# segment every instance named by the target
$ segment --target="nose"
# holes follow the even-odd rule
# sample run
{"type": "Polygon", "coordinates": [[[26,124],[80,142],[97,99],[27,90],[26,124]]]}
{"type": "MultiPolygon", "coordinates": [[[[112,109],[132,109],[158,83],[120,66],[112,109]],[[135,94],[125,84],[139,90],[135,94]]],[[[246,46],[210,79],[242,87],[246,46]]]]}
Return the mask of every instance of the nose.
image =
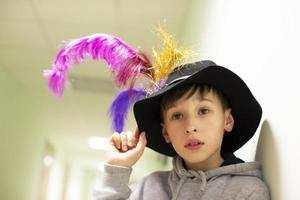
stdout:
{"type": "Polygon", "coordinates": [[[196,124],[198,123],[197,119],[196,121],[195,118],[191,117],[186,117],[185,126],[186,128],[185,133],[188,134],[196,133],[198,132],[196,124]]]}
{"type": "Polygon", "coordinates": [[[188,134],[193,133],[197,133],[197,129],[194,127],[188,127],[186,130],[187,135],[188,134]]]}

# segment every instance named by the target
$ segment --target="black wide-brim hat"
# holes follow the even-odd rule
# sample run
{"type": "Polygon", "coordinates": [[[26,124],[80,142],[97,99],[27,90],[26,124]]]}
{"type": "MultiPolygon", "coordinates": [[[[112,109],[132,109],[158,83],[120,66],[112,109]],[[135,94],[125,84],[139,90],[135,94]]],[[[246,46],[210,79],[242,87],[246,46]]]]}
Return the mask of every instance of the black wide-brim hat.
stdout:
{"type": "Polygon", "coordinates": [[[232,110],[231,112],[235,121],[233,129],[230,133],[224,134],[221,152],[234,152],[245,144],[254,134],[259,124],[262,113],[262,109],[258,102],[253,95],[243,80],[233,72],[226,68],[217,65],[213,62],[208,60],[189,64],[184,65],[186,66],[176,68],[169,76],[164,87],[134,104],[134,115],[140,132],[145,131],[147,140],[147,147],[168,156],[178,155],[170,143],[166,143],[162,135],[162,130],[160,112],[160,105],[162,97],[166,92],[183,85],[192,84],[203,84],[212,86],[223,93],[223,94],[227,99],[232,110]]]}

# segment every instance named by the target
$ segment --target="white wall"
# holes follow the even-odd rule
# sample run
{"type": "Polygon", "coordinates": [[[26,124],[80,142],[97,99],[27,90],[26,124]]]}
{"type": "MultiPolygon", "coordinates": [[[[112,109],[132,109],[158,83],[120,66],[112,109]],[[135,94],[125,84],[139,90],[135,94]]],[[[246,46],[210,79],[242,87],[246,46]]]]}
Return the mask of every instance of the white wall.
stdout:
{"type": "Polygon", "coordinates": [[[0,67],[0,148],[0,200],[5,199],[10,200],[15,199],[30,200],[34,200],[38,199],[38,192],[40,181],[40,176],[42,163],[43,133],[38,119],[41,115],[34,99],[28,96],[20,84],[11,77],[10,73],[1,66],[0,67]]]}
{"type": "Polygon", "coordinates": [[[300,95],[300,61],[298,56],[300,48],[300,2],[291,0],[282,1],[276,0],[267,0],[263,1],[255,0],[250,1],[238,0],[222,0],[198,1],[191,1],[190,10],[187,16],[186,26],[182,35],[183,43],[198,48],[201,59],[210,59],[223,66],[230,68],[244,79],[261,104],[264,112],[261,125],[254,138],[244,148],[236,153],[246,161],[254,159],[261,161],[263,165],[263,171],[265,179],[271,190],[272,199],[276,200],[283,199],[287,200],[300,199],[300,192],[298,188],[300,176],[300,154],[299,148],[300,135],[299,131],[300,95]]]}

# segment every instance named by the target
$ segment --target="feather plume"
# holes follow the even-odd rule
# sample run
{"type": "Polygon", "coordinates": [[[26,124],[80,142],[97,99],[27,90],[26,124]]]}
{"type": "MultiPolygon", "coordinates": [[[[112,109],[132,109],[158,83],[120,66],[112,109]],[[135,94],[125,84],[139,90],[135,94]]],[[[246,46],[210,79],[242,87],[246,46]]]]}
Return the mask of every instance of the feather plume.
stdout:
{"type": "Polygon", "coordinates": [[[177,42],[174,36],[170,34],[165,31],[159,26],[156,30],[160,36],[162,40],[163,44],[159,52],[157,50],[153,49],[154,62],[155,70],[155,74],[154,76],[155,82],[158,82],[167,76],[172,72],[174,68],[182,64],[195,55],[192,51],[185,48],[181,48],[177,47],[177,42]]]}
{"type": "MultiPolygon", "coordinates": [[[[72,65],[81,63],[88,57],[94,60],[104,60],[108,65],[110,70],[114,76],[116,85],[119,87],[126,85],[129,80],[135,80],[137,75],[141,72],[144,73],[149,73],[148,69],[151,64],[145,56],[146,55],[140,56],[138,52],[130,47],[120,39],[114,36],[106,34],[96,34],[84,37],[71,41],[62,48],[57,55],[52,65],[52,69],[44,70],[44,76],[48,77],[49,81],[49,87],[55,96],[62,96],[64,90],[64,86],[67,79],[68,71],[72,65]]],[[[132,87],[133,83],[130,84],[132,87]]]]}
{"type": "Polygon", "coordinates": [[[112,120],[112,126],[114,130],[114,131],[119,133],[123,131],[125,125],[125,121],[127,117],[128,111],[136,101],[140,100],[142,97],[146,96],[146,91],[142,88],[129,88],[129,89],[121,91],[116,97],[114,101],[112,103],[109,109],[109,113],[112,120]]]}

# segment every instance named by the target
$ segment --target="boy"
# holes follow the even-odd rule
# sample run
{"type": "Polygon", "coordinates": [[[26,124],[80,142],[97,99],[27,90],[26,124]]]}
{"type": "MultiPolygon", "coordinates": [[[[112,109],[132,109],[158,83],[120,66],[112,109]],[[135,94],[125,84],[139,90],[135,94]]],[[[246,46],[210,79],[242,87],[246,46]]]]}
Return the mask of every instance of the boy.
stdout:
{"type": "Polygon", "coordinates": [[[134,134],[126,133],[112,135],[110,149],[111,155],[105,166],[103,184],[102,188],[94,193],[94,199],[236,199],[270,199],[267,187],[261,178],[261,174],[258,162],[250,162],[246,163],[240,159],[235,157],[233,153],[247,142],[254,134],[261,120],[262,109],[246,85],[236,74],[225,68],[218,66],[211,61],[201,61],[177,68],[169,75],[164,87],[147,97],[135,103],[134,112],[138,127],[134,134]],[[155,172],[145,177],[131,190],[128,186],[131,168],[142,155],[146,145],[153,150],[168,156],[173,156],[173,171],[155,172]]]}

